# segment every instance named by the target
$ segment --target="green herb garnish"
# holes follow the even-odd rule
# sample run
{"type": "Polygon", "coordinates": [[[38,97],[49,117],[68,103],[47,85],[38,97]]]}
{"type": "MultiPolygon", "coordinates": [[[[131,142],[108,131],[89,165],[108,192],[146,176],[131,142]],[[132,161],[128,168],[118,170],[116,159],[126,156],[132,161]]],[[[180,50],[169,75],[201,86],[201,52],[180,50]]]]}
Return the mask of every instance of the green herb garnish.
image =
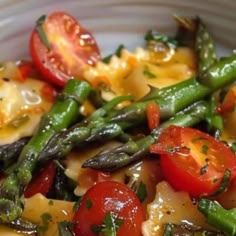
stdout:
{"type": "Polygon", "coordinates": [[[48,205],[52,206],[53,204],[54,206],[54,202],[51,198],[48,203],[48,205]]]}
{"type": "Polygon", "coordinates": [[[227,168],[224,174],[223,178],[220,185],[218,189],[215,193],[211,194],[211,196],[215,196],[220,194],[224,192],[228,187],[230,182],[231,171],[228,169],[227,168]]]}
{"type": "Polygon", "coordinates": [[[142,202],[146,199],[147,195],[147,191],[146,186],[142,181],[140,181],[136,194],[138,197],[140,201],[141,202],[142,202]]]}
{"type": "Polygon", "coordinates": [[[79,198],[75,203],[73,207],[73,210],[74,212],[77,211],[81,202],[82,198],[79,198]]]}
{"type": "Polygon", "coordinates": [[[97,235],[101,233],[105,236],[115,236],[117,235],[117,231],[122,224],[123,222],[123,220],[116,217],[114,215],[112,212],[110,212],[104,217],[103,224],[101,225],[92,225],[91,227],[91,231],[97,235]]]}
{"type": "Polygon", "coordinates": [[[204,144],[202,147],[201,151],[203,154],[207,154],[209,147],[208,146],[204,144]]]}
{"type": "Polygon", "coordinates": [[[148,41],[154,41],[162,43],[170,48],[176,48],[178,45],[178,41],[172,37],[166,36],[168,35],[160,34],[151,30],[150,30],[146,33],[145,38],[145,40],[148,41]]]}
{"type": "Polygon", "coordinates": [[[124,45],[120,44],[122,45],[119,45],[115,52],[113,53],[115,54],[111,54],[107,56],[102,59],[103,62],[108,64],[110,61],[113,55],[115,55],[119,57],[121,56],[121,53],[124,48],[125,48],[124,45]]]}
{"type": "Polygon", "coordinates": [[[50,222],[52,218],[52,217],[49,213],[45,213],[41,215],[42,223],[43,224],[38,226],[38,231],[44,232],[48,230],[48,227],[50,222]]]}
{"type": "Polygon", "coordinates": [[[168,223],[166,225],[165,223],[163,236],[172,236],[173,226],[172,224],[168,223]]]}
{"type": "Polygon", "coordinates": [[[143,73],[144,75],[151,79],[156,78],[156,75],[150,71],[149,67],[148,66],[144,66],[143,73]]]}
{"type": "Polygon", "coordinates": [[[88,210],[91,209],[92,205],[93,205],[91,199],[87,199],[86,202],[86,207],[88,210]]]}
{"type": "Polygon", "coordinates": [[[43,44],[44,44],[48,51],[52,48],[51,47],[46,34],[43,28],[43,23],[44,23],[46,19],[46,15],[42,15],[36,22],[36,29],[43,44]]]}

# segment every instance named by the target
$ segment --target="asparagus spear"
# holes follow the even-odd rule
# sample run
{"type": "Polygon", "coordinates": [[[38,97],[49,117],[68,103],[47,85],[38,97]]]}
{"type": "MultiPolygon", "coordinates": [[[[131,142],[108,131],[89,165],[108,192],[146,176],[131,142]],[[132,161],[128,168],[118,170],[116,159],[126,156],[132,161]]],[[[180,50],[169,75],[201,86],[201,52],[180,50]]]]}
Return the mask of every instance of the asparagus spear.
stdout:
{"type": "Polygon", "coordinates": [[[203,73],[217,61],[216,48],[215,49],[214,41],[209,32],[207,31],[206,26],[205,26],[200,18],[197,18],[197,29],[196,36],[195,49],[198,56],[198,74],[200,75],[199,77],[201,78],[201,74],[203,73]]]}
{"type": "Polygon", "coordinates": [[[195,226],[188,224],[183,223],[179,225],[171,223],[168,223],[164,225],[164,231],[163,236],[181,235],[190,236],[224,236],[220,232],[205,230],[198,226],[195,226]]]}
{"type": "MultiPolygon", "coordinates": [[[[194,102],[205,97],[220,88],[225,86],[229,81],[229,77],[233,81],[236,74],[236,56],[233,55],[218,62],[216,62],[216,55],[213,40],[200,19],[192,20],[190,29],[194,31],[197,29],[195,43],[195,49],[199,58],[199,76],[195,79],[193,78],[185,81],[177,85],[158,90],[153,88],[151,92],[142,99],[143,102],[153,100],[160,106],[160,114],[162,118],[167,118],[171,112],[173,116],[178,111],[184,108],[194,102]],[[199,78],[198,77],[203,78],[204,84],[198,82],[199,78]],[[226,79],[226,84],[221,83],[226,79]],[[188,104],[189,100],[190,98],[191,102],[188,104]]],[[[101,169],[108,169],[109,165],[113,161],[115,161],[114,166],[114,170],[135,160],[141,158],[141,156],[147,153],[148,144],[152,144],[153,141],[151,135],[135,143],[135,142],[130,141],[122,146],[110,151],[107,151],[99,154],[92,159],[85,162],[83,166],[101,169]]],[[[113,121],[117,121],[124,120],[128,118],[125,114],[120,114],[117,120],[117,115],[113,121]]]]}
{"type": "Polygon", "coordinates": [[[149,146],[155,142],[158,138],[162,130],[170,125],[191,126],[199,122],[205,118],[209,108],[208,103],[204,101],[200,101],[178,113],[173,117],[163,123],[149,135],[135,142],[135,141],[131,140],[125,144],[121,146],[111,150],[107,150],[97,154],[94,158],[88,160],[83,163],[82,167],[89,167],[106,171],[114,171],[133,162],[138,160],[149,152],[149,146]]]}
{"type": "Polygon", "coordinates": [[[209,224],[210,224],[220,230],[228,236],[235,236],[236,234],[236,208],[235,208],[228,210],[224,209],[218,202],[207,199],[201,199],[198,204],[198,208],[201,213],[205,216],[209,224]]]}
{"type": "Polygon", "coordinates": [[[216,90],[234,81],[236,72],[236,66],[230,66],[236,64],[236,55],[234,55],[218,62],[209,69],[212,73],[204,72],[210,77],[206,78],[212,82],[213,86],[208,87],[200,83],[193,78],[189,79],[178,84],[161,89],[152,89],[151,92],[140,101],[136,102],[125,108],[117,111],[112,111],[114,104],[118,104],[121,100],[115,100],[107,104],[105,108],[98,109],[92,116],[82,124],[77,125],[68,130],[57,134],[49,143],[41,155],[41,159],[51,158],[54,156],[60,157],[64,156],[76,145],[82,142],[102,139],[109,134],[108,138],[116,137],[121,134],[124,129],[138,124],[142,122],[146,119],[146,107],[149,102],[156,102],[160,109],[160,115],[163,120],[171,117],[189,105],[197,101],[202,99],[216,90]]]}
{"type": "MultiPolygon", "coordinates": [[[[133,126],[145,120],[146,116],[146,106],[148,102],[144,100],[151,98],[161,107],[161,115],[163,119],[169,118],[177,112],[193,102],[202,98],[206,92],[205,88],[200,86],[198,90],[200,94],[200,97],[198,93],[197,98],[188,95],[192,94],[192,93],[196,86],[194,79],[190,79],[187,83],[183,83],[164,89],[152,89],[149,95],[145,97],[142,101],[134,104],[125,109],[123,109],[119,112],[108,112],[120,102],[122,102],[123,98],[118,98],[99,109],[88,119],[84,122],[76,125],[69,129],[56,134],[50,141],[39,157],[42,160],[46,160],[55,157],[60,158],[66,155],[73,147],[86,141],[86,142],[98,140],[110,139],[119,135],[123,134],[123,130],[131,126],[133,126]]],[[[173,40],[169,41],[169,38],[149,32],[144,39],[149,40],[153,40],[162,41],[168,44],[172,44],[173,40]]],[[[204,27],[196,37],[201,39],[203,34],[209,35],[204,27]]],[[[197,44],[199,49],[198,51],[201,55],[202,50],[206,50],[206,47],[201,47],[201,43],[206,43],[203,41],[197,44]]],[[[195,20],[191,20],[192,24],[197,25],[201,21],[196,19],[195,20]]],[[[192,27],[195,29],[186,29],[186,31],[196,31],[196,27],[192,27]]],[[[194,35],[193,32],[190,33],[194,35]]]]}
{"type": "Polygon", "coordinates": [[[17,159],[21,151],[25,145],[29,140],[29,138],[23,138],[13,143],[9,144],[7,144],[0,146],[0,170],[3,171],[12,164],[17,161],[17,159]]]}
{"type": "Polygon", "coordinates": [[[56,133],[50,140],[44,149],[41,153],[39,158],[43,161],[48,160],[54,157],[59,158],[63,157],[70,152],[73,147],[83,143],[98,140],[113,139],[111,138],[116,137],[122,134],[126,124],[119,125],[114,123],[110,123],[106,116],[110,111],[120,103],[124,101],[129,100],[133,98],[133,96],[121,96],[115,98],[106,104],[102,107],[96,110],[90,117],[66,130],[56,133]]]}
{"type": "Polygon", "coordinates": [[[68,127],[74,120],[78,113],[79,105],[85,100],[89,93],[90,87],[87,82],[82,82],[78,80],[69,80],[62,94],[58,98],[56,102],[52,107],[51,110],[42,117],[38,130],[34,136],[30,140],[21,152],[19,159],[12,171],[2,183],[0,189],[0,222],[5,223],[10,222],[18,218],[21,214],[23,206],[22,195],[25,187],[30,181],[32,177],[32,173],[36,167],[38,160],[39,153],[40,153],[50,138],[57,132],[64,128],[68,127]]]}

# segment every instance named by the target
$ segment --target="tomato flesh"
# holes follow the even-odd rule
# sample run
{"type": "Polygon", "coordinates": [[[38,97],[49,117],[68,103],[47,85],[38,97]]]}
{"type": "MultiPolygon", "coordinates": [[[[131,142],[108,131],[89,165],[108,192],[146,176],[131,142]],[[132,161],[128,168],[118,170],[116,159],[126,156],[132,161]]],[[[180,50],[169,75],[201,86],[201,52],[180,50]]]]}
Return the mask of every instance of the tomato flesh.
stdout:
{"type": "Polygon", "coordinates": [[[78,78],[82,78],[84,68],[88,65],[94,66],[100,58],[100,52],[96,42],[92,34],[78,23],[73,17],[66,13],[62,12],[55,12],[47,17],[42,26],[50,46],[49,51],[45,45],[44,45],[36,28],[32,32],[30,40],[30,50],[32,59],[39,72],[48,80],[59,86],[64,86],[67,80],[73,77],[78,78]]]}
{"type": "Polygon", "coordinates": [[[117,231],[117,236],[129,235],[136,236],[141,236],[141,225],[144,220],[144,215],[141,204],[134,192],[130,188],[123,184],[118,182],[112,181],[104,181],[96,184],[91,188],[87,191],[82,200],[79,207],[74,216],[74,220],[76,224],[74,230],[75,236],[92,236],[97,235],[93,232],[92,227],[97,226],[102,226],[104,219],[108,213],[112,213],[120,220],[122,220],[122,224],[120,226],[117,231]],[[91,202],[90,207],[88,207],[88,202],[91,202]]]}
{"type": "Polygon", "coordinates": [[[186,128],[174,126],[171,126],[163,131],[160,137],[159,142],[151,147],[151,152],[160,154],[161,167],[165,177],[172,186],[177,190],[189,192],[189,194],[196,197],[212,194],[217,191],[222,181],[226,170],[230,170],[231,173],[230,180],[233,180],[236,176],[236,157],[227,146],[211,137],[211,136],[198,130],[190,128],[186,128]]]}

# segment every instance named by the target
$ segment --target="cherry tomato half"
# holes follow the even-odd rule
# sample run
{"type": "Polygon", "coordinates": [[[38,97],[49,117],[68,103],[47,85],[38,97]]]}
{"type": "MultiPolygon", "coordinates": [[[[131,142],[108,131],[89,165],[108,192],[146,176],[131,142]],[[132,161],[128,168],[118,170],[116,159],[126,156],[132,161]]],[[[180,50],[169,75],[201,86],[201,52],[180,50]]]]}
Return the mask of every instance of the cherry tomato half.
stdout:
{"type": "Polygon", "coordinates": [[[100,53],[96,42],[92,34],[78,23],[77,20],[68,14],[63,12],[55,12],[47,17],[42,24],[43,32],[46,37],[50,47],[49,50],[46,46],[36,28],[32,32],[30,40],[30,50],[33,62],[41,74],[48,80],[59,86],[64,86],[67,80],[72,77],[81,78],[83,69],[87,65],[93,66],[100,58],[100,53]]]}
{"type": "Polygon", "coordinates": [[[28,198],[38,193],[45,195],[47,194],[52,186],[56,173],[56,165],[54,162],[50,162],[35,175],[29,184],[26,188],[24,194],[25,197],[28,198]]]}
{"type": "Polygon", "coordinates": [[[151,146],[150,150],[151,152],[160,154],[160,160],[161,166],[164,176],[171,185],[177,190],[185,191],[196,197],[215,193],[219,188],[225,173],[227,169],[231,172],[230,181],[236,177],[236,157],[226,145],[215,139],[211,136],[198,130],[191,128],[186,128],[174,126],[170,126],[161,133],[158,143],[151,146]]]}
{"type": "Polygon", "coordinates": [[[131,235],[134,236],[141,236],[141,223],[145,220],[143,211],[142,206],[136,195],[130,188],[123,184],[118,182],[112,181],[104,181],[96,184],[86,192],[80,204],[78,209],[75,213],[74,218],[75,224],[74,232],[76,236],[93,236],[98,235],[93,231],[100,228],[106,231],[106,224],[103,222],[107,215],[111,213],[114,217],[113,220],[121,222],[117,230],[117,236],[131,235]]]}

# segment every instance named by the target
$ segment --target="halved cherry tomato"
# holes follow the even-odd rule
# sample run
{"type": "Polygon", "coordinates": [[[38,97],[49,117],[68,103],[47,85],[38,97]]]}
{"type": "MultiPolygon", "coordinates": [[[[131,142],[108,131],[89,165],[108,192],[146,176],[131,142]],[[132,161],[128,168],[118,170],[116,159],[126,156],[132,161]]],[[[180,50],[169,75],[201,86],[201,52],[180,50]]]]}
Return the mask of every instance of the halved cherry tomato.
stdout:
{"type": "Polygon", "coordinates": [[[88,190],[83,197],[78,209],[75,213],[74,218],[75,225],[74,232],[76,236],[92,236],[96,235],[93,229],[101,227],[104,227],[104,219],[108,214],[112,214],[115,218],[112,220],[121,222],[117,228],[117,236],[131,235],[134,236],[141,236],[141,224],[145,219],[141,204],[136,195],[131,189],[124,184],[118,182],[112,181],[106,181],[98,183],[88,190]]]}
{"type": "Polygon", "coordinates": [[[148,126],[151,131],[158,127],[160,122],[160,112],[159,107],[156,103],[152,102],[150,103],[148,103],[146,109],[148,124],[148,126]]]}
{"type": "Polygon", "coordinates": [[[27,199],[28,198],[38,193],[45,195],[47,194],[52,186],[56,172],[56,165],[54,162],[50,162],[35,175],[27,187],[24,193],[24,195],[27,199]]]}
{"type": "Polygon", "coordinates": [[[49,51],[42,41],[36,29],[33,30],[30,41],[30,50],[33,62],[42,75],[48,80],[59,86],[64,86],[67,80],[72,77],[81,78],[83,70],[86,65],[94,66],[100,58],[100,53],[96,42],[92,34],[78,23],[77,20],[68,14],[63,12],[55,12],[47,17],[42,26],[48,42],[49,42],[50,47],[49,51]]]}
{"type": "Polygon", "coordinates": [[[161,166],[164,176],[171,185],[177,190],[185,191],[196,197],[215,193],[219,188],[225,173],[227,169],[231,172],[230,181],[236,177],[236,157],[226,145],[215,139],[211,136],[198,130],[191,128],[186,128],[174,126],[170,126],[162,132],[158,143],[151,146],[150,150],[151,152],[160,154],[160,160],[161,166]]]}

